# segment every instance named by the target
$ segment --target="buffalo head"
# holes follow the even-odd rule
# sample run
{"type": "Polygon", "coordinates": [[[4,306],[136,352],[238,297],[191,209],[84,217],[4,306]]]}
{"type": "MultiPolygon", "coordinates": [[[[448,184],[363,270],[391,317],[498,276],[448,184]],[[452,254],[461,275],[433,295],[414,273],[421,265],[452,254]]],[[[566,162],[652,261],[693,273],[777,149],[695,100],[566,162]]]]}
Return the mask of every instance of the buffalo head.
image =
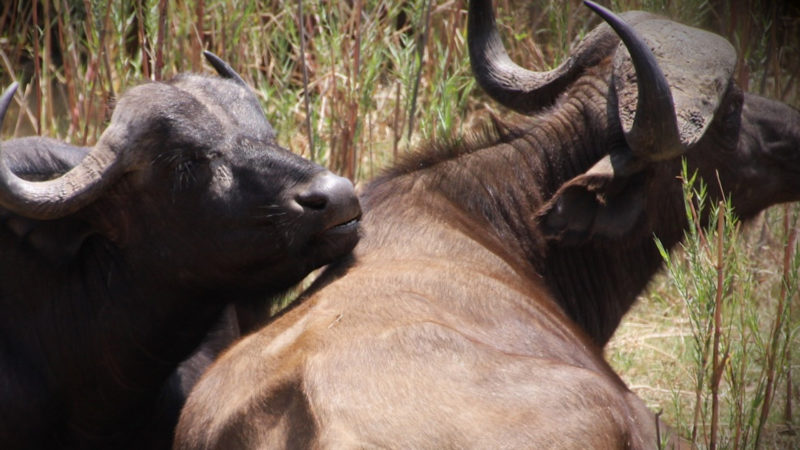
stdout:
{"type": "MultiPolygon", "coordinates": [[[[79,221],[81,233],[70,235],[70,239],[81,241],[100,235],[124,251],[131,264],[144,260],[155,278],[167,278],[195,288],[224,287],[235,289],[289,286],[310,271],[349,251],[356,243],[360,208],[351,183],[280,147],[256,97],[233,70],[213,54],[205,54],[223,78],[184,74],[164,83],[145,83],[133,88],[119,98],[109,125],[93,148],[88,150],[80,162],[64,174],[47,181],[31,181],[15,174],[0,156],[0,206],[27,221],[79,221]]],[[[45,139],[29,138],[4,142],[9,152],[24,153],[26,148],[63,149],[66,145],[45,139]]],[[[4,114],[17,86],[13,84],[3,96],[0,111],[4,114]]],[[[80,249],[80,241],[67,247],[80,249]]],[[[65,242],[53,244],[65,249],[65,242]]]]}
{"type": "Polygon", "coordinates": [[[650,13],[634,11],[618,15],[590,2],[584,2],[607,21],[590,32],[573,50],[567,61],[549,72],[524,70],[509,59],[497,31],[490,1],[471,0],[468,26],[470,58],[477,81],[492,98],[513,110],[536,118],[512,132],[538,149],[544,168],[537,172],[537,195],[542,202],[532,207],[539,239],[546,241],[532,246],[543,251],[532,259],[570,315],[602,346],[607,342],[621,318],[663,262],[652,240],[655,235],[669,249],[682,239],[686,223],[682,188],[678,180],[684,158],[691,174],[696,172],[707,184],[711,200],[730,199],[737,214],[745,220],[776,203],[800,200],[800,112],[791,106],[742,91],[732,80],[737,56],[731,44],[719,35],[683,25],[650,13]]]}
{"type": "MultiPolygon", "coordinates": [[[[0,145],[0,329],[0,433],[0,441],[12,448],[155,448],[167,444],[193,372],[208,364],[208,358],[192,359],[177,368],[208,337],[198,355],[213,355],[234,338],[242,323],[239,308],[263,308],[268,299],[302,279],[307,273],[351,251],[357,241],[361,210],[351,183],[281,147],[254,94],[228,65],[209,53],[205,55],[223,78],[181,74],[167,83],[151,82],[134,87],[119,98],[109,124],[93,148],[84,148],[41,137],[11,139],[0,145]],[[222,309],[235,304],[239,321],[222,309]]],[[[0,120],[4,117],[17,85],[12,85],[0,99],[0,120]]]]}
{"type": "Polygon", "coordinates": [[[737,212],[746,219],[772,204],[800,199],[800,112],[784,104],[743,92],[731,81],[737,58],[734,49],[723,37],[643,12],[630,12],[617,16],[593,2],[584,2],[607,21],[588,35],[562,65],[548,72],[533,72],[517,66],[508,57],[496,29],[489,1],[472,1],[469,27],[471,60],[476,78],[487,93],[509,108],[530,115],[559,102],[572,101],[592,113],[586,114],[590,126],[602,139],[595,148],[584,152],[587,159],[599,154],[599,160],[585,172],[563,182],[540,213],[543,230],[548,237],[564,243],[581,244],[593,237],[624,238],[653,211],[663,194],[663,181],[677,176],[676,163],[684,156],[718,196],[730,196],[737,212]],[[606,86],[593,81],[605,78],[605,67],[610,67],[610,83],[606,86]]]}

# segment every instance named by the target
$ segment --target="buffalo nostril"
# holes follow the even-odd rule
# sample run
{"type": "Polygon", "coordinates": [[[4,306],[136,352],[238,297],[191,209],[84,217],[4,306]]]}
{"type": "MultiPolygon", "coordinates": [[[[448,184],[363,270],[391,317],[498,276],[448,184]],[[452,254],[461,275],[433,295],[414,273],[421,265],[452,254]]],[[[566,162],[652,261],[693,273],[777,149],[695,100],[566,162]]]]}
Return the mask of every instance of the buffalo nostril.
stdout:
{"type": "Polygon", "coordinates": [[[353,185],[348,179],[336,175],[327,171],[316,174],[302,191],[296,194],[295,201],[303,207],[309,209],[317,210],[336,209],[336,210],[343,209],[347,210],[352,209],[358,204],[353,185]]]}
{"type": "Polygon", "coordinates": [[[298,194],[296,198],[297,203],[306,208],[318,210],[322,210],[327,206],[329,199],[326,192],[314,190],[310,190],[298,194]]]}
{"type": "Polygon", "coordinates": [[[352,236],[358,229],[358,220],[361,216],[360,204],[353,185],[348,179],[335,175],[327,170],[316,174],[307,184],[297,186],[294,198],[294,204],[302,209],[301,213],[305,214],[309,221],[310,227],[315,228],[314,234],[324,234],[329,238],[336,236],[352,236]]]}

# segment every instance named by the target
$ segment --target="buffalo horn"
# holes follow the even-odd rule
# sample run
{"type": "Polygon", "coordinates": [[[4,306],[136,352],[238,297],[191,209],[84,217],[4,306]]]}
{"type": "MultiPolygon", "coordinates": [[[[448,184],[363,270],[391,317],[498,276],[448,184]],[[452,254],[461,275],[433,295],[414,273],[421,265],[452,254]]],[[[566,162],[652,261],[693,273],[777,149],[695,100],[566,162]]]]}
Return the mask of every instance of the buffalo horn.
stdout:
{"type": "Polygon", "coordinates": [[[18,83],[14,81],[0,97],[0,124],[2,124],[5,115],[7,110],[10,105],[12,98],[18,87],[18,83]]]}
{"type": "MultiPolygon", "coordinates": [[[[86,155],[81,163],[59,178],[40,182],[31,182],[18,177],[10,170],[0,149],[0,206],[24,217],[42,220],[56,219],[74,212],[94,200],[117,175],[122,172],[122,165],[114,152],[104,142],[114,139],[114,130],[106,130],[97,145],[86,155]]],[[[1,124],[18,84],[14,82],[0,98],[0,124],[1,124]]]]}
{"type": "Polygon", "coordinates": [[[231,79],[235,81],[243,87],[247,87],[247,85],[240,75],[227,63],[213,53],[206,50],[203,53],[207,60],[214,68],[221,77],[231,79]]]}
{"type": "Polygon", "coordinates": [[[470,0],[468,18],[468,42],[470,59],[473,72],[480,86],[494,99],[505,106],[523,114],[531,114],[553,103],[557,97],[582,71],[584,65],[582,59],[602,52],[582,52],[570,58],[557,68],[546,72],[531,71],[518,66],[509,58],[498,32],[490,0],[470,0]]]}
{"type": "Polygon", "coordinates": [[[648,45],[636,33],[633,28],[616,15],[607,9],[590,1],[586,0],[583,2],[606,21],[618,35],[628,50],[637,77],[638,97],[635,116],[632,127],[625,135],[628,145],[635,156],[651,161],[671,158],[682,151],[673,101],[669,85],[648,45]]]}

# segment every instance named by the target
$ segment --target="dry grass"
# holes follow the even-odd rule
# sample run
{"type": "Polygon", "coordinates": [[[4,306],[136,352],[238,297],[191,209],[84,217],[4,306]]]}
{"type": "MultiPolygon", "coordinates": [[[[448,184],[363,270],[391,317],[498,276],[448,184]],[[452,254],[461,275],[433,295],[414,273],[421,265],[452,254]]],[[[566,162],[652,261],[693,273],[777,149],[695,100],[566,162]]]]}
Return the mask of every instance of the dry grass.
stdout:
{"type": "Polygon", "coordinates": [[[682,283],[697,283],[717,271],[714,264],[706,264],[706,274],[689,263],[697,249],[688,243],[672,257],[686,281],[671,270],[656,277],[647,293],[641,297],[606,348],[608,358],[634,391],[655,411],[662,411],[667,423],[675,424],[683,436],[691,436],[693,427],[697,426],[697,443],[702,448],[710,447],[713,397],[717,395],[720,406],[717,448],[799,448],[798,417],[791,410],[800,398],[791,377],[800,364],[788,354],[800,345],[800,312],[797,307],[798,268],[800,264],[797,243],[799,206],[773,208],[749,226],[724,233],[726,261],[722,266],[728,283],[722,291],[713,288],[705,294],[723,293],[721,344],[722,373],[717,394],[711,389],[711,363],[700,370],[696,357],[696,335],[705,333],[705,345],[711,345],[711,319],[715,307],[702,302],[703,291],[682,292],[682,283]],[[773,377],[774,394],[768,403],[764,403],[767,379],[773,377]],[[693,328],[692,317],[706,307],[706,318],[693,328]],[[771,371],[768,362],[772,351],[780,363],[771,371]],[[776,326],[783,330],[777,334],[775,351],[771,344],[776,326]],[[700,410],[697,425],[692,422],[699,399],[700,410]],[[781,298],[793,298],[793,304],[783,305],[781,298]],[[763,429],[759,430],[762,413],[766,414],[763,429]],[[792,290],[792,294],[784,294],[783,286],[792,290]],[[787,228],[782,222],[787,218],[791,219],[787,228]],[[707,377],[697,384],[700,376],[707,377]]]}

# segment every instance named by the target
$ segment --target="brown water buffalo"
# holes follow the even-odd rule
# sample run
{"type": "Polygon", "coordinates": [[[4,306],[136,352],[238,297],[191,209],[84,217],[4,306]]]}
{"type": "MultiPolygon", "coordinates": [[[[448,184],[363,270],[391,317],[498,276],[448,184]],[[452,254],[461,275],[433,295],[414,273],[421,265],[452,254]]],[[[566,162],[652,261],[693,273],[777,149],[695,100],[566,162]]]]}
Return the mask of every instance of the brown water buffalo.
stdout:
{"type": "Polygon", "coordinates": [[[201,379],[187,401],[176,434],[176,449],[247,448],[563,448],[590,449],[657,448],[659,436],[655,417],[603,360],[602,348],[626,311],[662,264],[653,235],[670,248],[680,241],[686,223],[680,175],[682,158],[709,183],[711,198],[730,197],[739,215],[746,219],[774,203],[800,200],[800,112],[784,104],[743,92],[730,80],[737,57],[731,45],[719,36],[638,11],[619,16],[586,2],[608,22],[591,32],[560,67],[545,73],[529,72],[510,61],[498,36],[489,0],[471,0],[468,35],[473,72],[484,90],[502,104],[533,117],[524,126],[499,123],[473,142],[429,145],[366,186],[362,196],[364,234],[351,259],[330,269],[292,309],[230,349],[201,379]]]}
{"type": "MultiPolygon", "coordinates": [[[[209,53],[207,57],[224,78],[183,74],[166,83],[143,83],[120,96],[108,127],[93,148],[79,148],[47,138],[20,138],[0,143],[0,375],[0,447],[5,449],[84,448],[152,448],[162,442],[169,447],[181,404],[181,381],[191,380],[184,372],[167,381],[180,362],[190,355],[222,317],[225,303],[260,301],[296,283],[309,272],[350,251],[357,241],[360,207],[351,183],[280,147],[254,93],[228,65],[209,53]]],[[[14,93],[14,85],[0,99],[0,121],[14,93]]],[[[224,326],[211,336],[210,344],[231,338],[224,326]]]]}

